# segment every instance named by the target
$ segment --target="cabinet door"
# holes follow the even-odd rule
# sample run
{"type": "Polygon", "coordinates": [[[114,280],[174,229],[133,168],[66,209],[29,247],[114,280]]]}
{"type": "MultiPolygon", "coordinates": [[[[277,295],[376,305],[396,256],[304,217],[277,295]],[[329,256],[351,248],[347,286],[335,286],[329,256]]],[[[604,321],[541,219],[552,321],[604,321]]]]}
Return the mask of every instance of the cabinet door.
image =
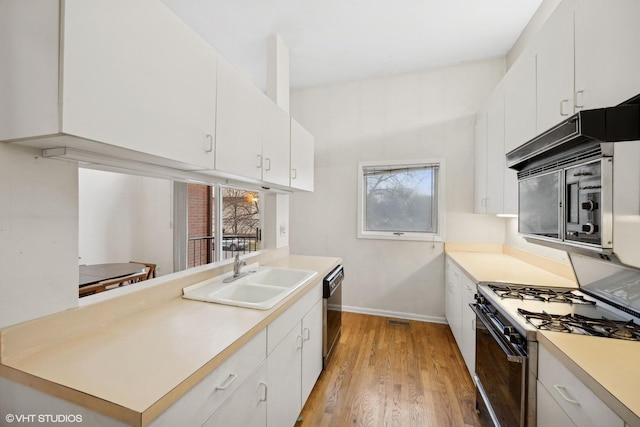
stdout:
{"type": "Polygon", "coordinates": [[[262,115],[264,111],[264,96],[243,74],[221,57],[218,66],[218,88],[216,130],[216,145],[215,170],[257,180],[262,179],[262,115]]]}
{"type": "Polygon", "coordinates": [[[487,113],[487,200],[487,213],[500,214],[504,212],[504,177],[506,165],[505,165],[504,142],[504,98],[501,90],[497,90],[492,96],[487,113]]]}
{"type": "Polygon", "coordinates": [[[268,426],[293,426],[302,408],[301,395],[301,363],[303,343],[303,337],[301,333],[301,322],[299,321],[294,327],[268,356],[267,360],[268,368],[267,375],[269,387],[268,408],[268,426]]]}
{"type": "Polygon", "coordinates": [[[267,423],[267,400],[268,396],[267,373],[266,361],[244,382],[239,387],[233,394],[207,421],[203,426],[210,427],[264,427],[267,423]]]}
{"type": "Polygon", "coordinates": [[[476,114],[475,135],[475,163],[474,184],[475,188],[474,197],[474,213],[487,213],[487,154],[488,145],[487,132],[487,116],[486,111],[481,110],[476,114]]]}
{"type": "Polygon", "coordinates": [[[2,1],[0,17],[0,61],[0,135],[0,141],[42,135],[56,134],[59,130],[58,104],[59,23],[60,3],[56,1],[42,0],[38,1],[2,1]]]}
{"type": "Polygon", "coordinates": [[[475,302],[474,296],[476,292],[476,285],[467,277],[462,274],[462,297],[461,318],[462,346],[461,351],[470,375],[473,376],[475,372],[475,328],[476,316],[469,305],[475,302]]]}
{"type": "Polygon", "coordinates": [[[460,282],[460,274],[457,268],[451,261],[447,261],[445,274],[447,290],[445,295],[446,303],[445,309],[446,311],[446,318],[455,339],[459,347],[461,347],[462,341],[461,293],[460,282]]]}
{"type": "Polygon", "coordinates": [[[262,176],[262,180],[266,182],[285,186],[289,186],[290,150],[290,120],[289,115],[267,97],[263,95],[263,125],[262,150],[263,159],[262,176]]]}
{"type": "Polygon", "coordinates": [[[313,191],[314,187],[314,137],[295,120],[291,119],[291,158],[290,187],[308,191],[313,191]]]}
{"type": "Polygon", "coordinates": [[[302,381],[301,398],[302,406],[306,402],[322,370],[323,360],[322,361],[323,325],[323,315],[322,310],[324,301],[320,300],[315,305],[305,316],[302,320],[302,333],[304,341],[302,352],[302,381]]]}
{"type": "Polygon", "coordinates": [[[610,408],[563,364],[542,345],[539,345],[538,378],[540,383],[575,424],[579,426],[602,426],[621,427],[625,425],[621,418],[610,408]]]}
{"type": "Polygon", "coordinates": [[[574,51],[573,0],[565,0],[560,3],[541,30],[540,35],[535,41],[537,58],[537,133],[543,132],[554,126],[566,118],[573,114],[574,64],[574,51]]]}
{"type": "Polygon", "coordinates": [[[613,2],[604,0],[578,2],[575,12],[575,102],[576,108],[598,108],[616,105],[640,93],[640,57],[637,53],[637,44],[640,39],[640,27],[637,20],[640,15],[640,3],[636,0],[617,0],[613,2]]]}
{"type": "Polygon", "coordinates": [[[192,165],[192,169],[212,169],[216,111],[216,79],[217,53],[160,1],[97,0],[89,2],[82,0],[69,0],[64,2],[63,97],[62,130],[66,133],[109,144],[159,156],[192,165]]]}
{"type": "Polygon", "coordinates": [[[533,53],[524,52],[505,76],[505,133],[504,138],[505,154],[518,147],[536,136],[536,58],[533,53]]]}

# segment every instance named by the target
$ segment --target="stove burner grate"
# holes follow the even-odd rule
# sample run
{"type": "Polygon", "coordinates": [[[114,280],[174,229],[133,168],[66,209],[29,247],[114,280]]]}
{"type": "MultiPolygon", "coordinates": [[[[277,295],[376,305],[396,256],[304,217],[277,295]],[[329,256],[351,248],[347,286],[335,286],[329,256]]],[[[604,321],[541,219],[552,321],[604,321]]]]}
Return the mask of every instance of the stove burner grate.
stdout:
{"type": "Polygon", "coordinates": [[[640,341],[640,325],[636,324],[633,320],[627,321],[616,321],[603,317],[599,319],[576,314],[558,315],[547,313],[543,311],[542,313],[532,312],[518,308],[518,313],[522,316],[532,325],[540,330],[545,330],[580,334],[636,341],[640,341]]]}
{"type": "Polygon", "coordinates": [[[570,289],[546,288],[539,288],[523,286],[488,284],[490,289],[501,298],[505,298],[527,300],[534,300],[546,302],[550,302],[572,304],[583,304],[596,305],[595,301],[588,300],[583,296],[570,289]]]}

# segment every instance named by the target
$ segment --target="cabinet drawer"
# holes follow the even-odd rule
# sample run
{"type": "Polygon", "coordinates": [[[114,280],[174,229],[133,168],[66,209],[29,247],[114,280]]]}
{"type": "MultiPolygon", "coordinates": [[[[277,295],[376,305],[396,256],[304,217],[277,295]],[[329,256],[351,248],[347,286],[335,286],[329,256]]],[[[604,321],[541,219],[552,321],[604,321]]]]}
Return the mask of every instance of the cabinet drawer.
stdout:
{"type": "Polygon", "coordinates": [[[150,424],[155,427],[163,426],[172,427],[178,425],[202,425],[231,395],[254,371],[266,357],[266,329],[262,331],[208,375],[150,424]]]}
{"type": "Polygon", "coordinates": [[[277,345],[302,318],[322,297],[322,283],[318,282],[313,288],[271,323],[267,327],[268,338],[267,339],[267,354],[270,354],[277,345]]]}
{"type": "Polygon", "coordinates": [[[267,418],[267,364],[265,360],[260,366],[236,391],[214,414],[202,427],[226,427],[230,426],[247,427],[262,427],[266,426],[267,418]]]}
{"type": "Polygon", "coordinates": [[[624,426],[623,421],[584,384],[544,347],[540,345],[539,352],[538,380],[576,425],[597,427],[604,426],[624,426]]]}
{"type": "Polygon", "coordinates": [[[556,427],[560,426],[567,427],[576,427],[575,425],[554,399],[543,385],[537,380],[537,427],[556,427]]]}

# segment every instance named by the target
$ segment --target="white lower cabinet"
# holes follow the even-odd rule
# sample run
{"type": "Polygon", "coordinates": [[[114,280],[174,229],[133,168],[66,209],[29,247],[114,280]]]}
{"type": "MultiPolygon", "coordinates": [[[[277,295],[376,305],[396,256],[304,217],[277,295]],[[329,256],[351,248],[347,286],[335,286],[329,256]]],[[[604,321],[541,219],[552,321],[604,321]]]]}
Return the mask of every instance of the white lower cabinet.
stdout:
{"type": "Polygon", "coordinates": [[[252,374],[257,367],[266,359],[266,341],[267,337],[266,330],[263,330],[201,381],[150,424],[150,426],[157,427],[163,426],[170,427],[179,425],[192,426],[200,426],[218,410],[252,374]]]}
{"type": "Polygon", "coordinates": [[[476,342],[475,337],[475,330],[476,316],[469,305],[475,302],[476,286],[467,276],[462,275],[461,285],[462,285],[461,301],[462,305],[461,312],[461,327],[462,341],[461,352],[469,372],[473,376],[475,372],[475,346],[476,342]]]}
{"type": "Polygon", "coordinates": [[[538,425],[562,426],[571,424],[564,423],[565,416],[571,420],[572,424],[583,427],[591,426],[596,427],[624,427],[624,421],[600,399],[566,367],[542,345],[540,345],[538,360],[538,400],[537,405],[538,425]],[[560,410],[545,400],[545,390],[554,403],[561,408],[560,410]],[[540,389],[543,389],[542,400],[540,398],[540,389]],[[541,418],[547,424],[542,424],[541,418]]]}
{"type": "Polygon", "coordinates": [[[271,426],[293,426],[302,407],[301,392],[301,373],[303,338],[301,334],[301,324],[299,321],[290,332],[268,357],[268,376],[269,392],[267,424],[271,426]]]}
{"type": "Polygon", "coordinates": [[[445,295],[445,316],[454,337],[459,347],[462,339],[461,323],[462,321],[461,304],[461,289],[459,285],[459,276],[460,274],[457,268],[448,258],[446,262],[445,275],[446,286],[445,295]]]}
{"type": "Polygon", "coordinates": [[[267,384],[267,363],[263,362],[257,370],[244,382],[238,388],[233,394],[207,421],[203,426],[210,427],[263,427],[267,425],[267,399],[269,390],[267,384]]]}
{"type": "Polygon", "coordinates": [[[560,426],[567,427],[576,427],[576,426],[553,398],[542,384],[537,380],[537,400],[536,423],[537,427],[556,427],[560,426]]]}
{"type": "Polygon", "coordinates": [[[302,353],[302,379],[301,383],[302,401],[302,406],[306,402],[323,368],[323,360],[322,349],[323,339],[322,335],[323,323],[323,317],[322,315],[323,303],[320,299],[309,312],[305,316],[302,321],[303,346],[302,353]]]}
{"type": "Polygon", "coordinates": [[[268,334],[267,339],[267,382],[269,386],[269,395],[267,405],[267,425],[273,427],[294,425],[298,416],[322,369],[322,288],[320,283],[267,327],[268,334]]]}
{"type": "Polygon", "coordinates": [[[445,292],[446,308],[446,317],[469,372],[473,376],[475,369],[475,314],[468,304],[475,303],[476,284],[467,276],[448,258],[445,263],[445,272],[446,288],[445,292]]]}

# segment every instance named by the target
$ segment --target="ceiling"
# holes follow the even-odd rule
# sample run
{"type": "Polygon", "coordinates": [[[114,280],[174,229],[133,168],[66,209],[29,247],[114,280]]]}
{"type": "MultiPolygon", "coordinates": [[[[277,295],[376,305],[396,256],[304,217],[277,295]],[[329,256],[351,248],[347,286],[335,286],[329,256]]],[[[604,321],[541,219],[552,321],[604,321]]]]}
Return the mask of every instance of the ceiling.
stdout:
{"type": "Polygon", "coordinates": [[[267,39],[278,34],[289,50],[291,88],[296,88],[422,70],[464,62],[505,56],[543,0],[283,0],[162,0],[226,58],[238,67],[261,89],[266,89],[266,71],[267,39]]]}

